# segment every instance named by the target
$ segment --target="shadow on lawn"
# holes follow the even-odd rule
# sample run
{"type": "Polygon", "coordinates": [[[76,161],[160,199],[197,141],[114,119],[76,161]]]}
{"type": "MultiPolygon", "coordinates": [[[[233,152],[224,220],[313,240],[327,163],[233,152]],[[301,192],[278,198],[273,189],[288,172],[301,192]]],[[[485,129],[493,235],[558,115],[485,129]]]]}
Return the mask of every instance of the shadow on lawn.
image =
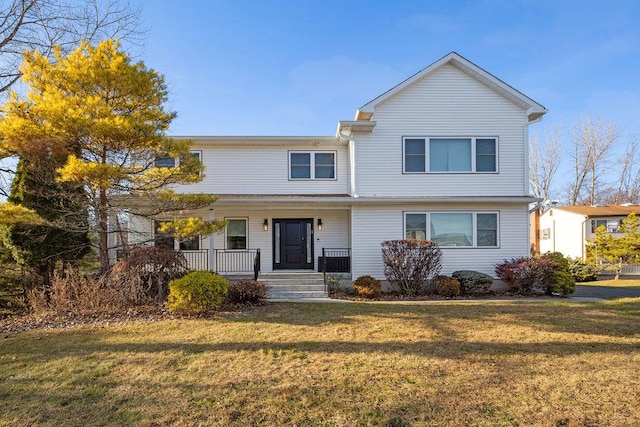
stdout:
{"type": "Polygon", "coordinates": [[[225,321],[244,323],[268,323],[305,326],[342,325],[355,325],[364,321],[363,317],[372,317],[374,322],[378,319],[393,319],[405,322],[413,322],[428,329],[434,329],[446,335],[455,334],[447,325],[452,320],[476,322],[507,322],[513,325],[534,327],[547,332],[583,334],[601,336],[632,336],[640,333],[640,302],[640,298],[633,298],[591,303],[562,301],[520,302],[472,302],[458,303],[441,302],[436,304],[406,303],[401,304],[391,303],[346,303],[342,304],[330,303],[303,304],[297,303],[277,303],[261,307],[245,315],[225,319],[225,321]]]}

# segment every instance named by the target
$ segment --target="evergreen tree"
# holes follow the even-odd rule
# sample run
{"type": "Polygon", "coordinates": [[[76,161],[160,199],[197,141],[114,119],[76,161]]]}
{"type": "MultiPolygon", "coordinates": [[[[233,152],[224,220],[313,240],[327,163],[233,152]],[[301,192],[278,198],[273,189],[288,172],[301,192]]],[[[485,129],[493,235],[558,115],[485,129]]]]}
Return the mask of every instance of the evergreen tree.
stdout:
{"type": "MultiPolygon", "coordinates": [[[[203,164],[190,154],[190,141],[178,141],[166,137],[165,133],[175,114],[164,109],[168,93],[163,77],[140,62],[134,63],[115,40],[106,40],[95,46],[84,44],[65,57],[58,50],[54,61],[36,52],[26,52],[21,70],[23,82],[28,89],[25,98],[13,91],[3,108],[4,116],[0,118],[0,156],[16,155],[30,162],[23,167],[44,178],[50,187],[35,183],[40,190],[60,188],[52,192],[64,197],[55,202],[60,214],[51,215],[68,231],[78,232],[79,216],[88,210],[98,238],[98,253],[103,273],[109,269],[110,221],[123,213],[155,217],[163,213],[205,207],[217,200],[213,195],[178,195],[170,189],[176,185],[197,182],[203,179],[203,164]],[[175,159],[174,167],[156,167],[156,159],[169,157],[175,159]],[[85,195],[86,205],[78,203],[76,196],[85,195]]],[[[223,223],[183,218],[166,223],[166,228],[180,237],[211,233],[220,229],[223,223]]],[[[36,175],[26,173],[27,182],[36,175]]]]}
{"type": "Polygon", "coordinates": [[[45,221],[39,224],[29,223],[16,224],[9,227],[7,244],[12,250],[14,258],[20,263],[31,267],[36,275],[41,278],[43,284],[48,287],[57,262],[69,263],[80,259],[90,251],[86,198],[82,187],[76,184],[60,183],[55,180],[55,168],[62,163],[61,159],[55,159],[52,155],[42,158],[20,159],[12,186],[9,202],[33,210],[45,221]]]}

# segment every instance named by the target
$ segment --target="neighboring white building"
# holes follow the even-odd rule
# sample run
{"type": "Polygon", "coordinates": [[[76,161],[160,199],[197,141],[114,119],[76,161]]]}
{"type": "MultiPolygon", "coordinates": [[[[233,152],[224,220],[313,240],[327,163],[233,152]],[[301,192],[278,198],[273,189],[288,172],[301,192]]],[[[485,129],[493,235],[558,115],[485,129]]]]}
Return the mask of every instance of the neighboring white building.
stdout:
{"type": "MultiPolygon", "coordinates": [[[[456,53],[450,53],[357,110],[354,120],[338,122],[336,136],[232,136],[193,136],[175,137],[193,140],[193,149],[205,165],[205,178],[199,183],[178,187],[175,191],[219,194],[219,200],[209,208],[194,213],[204,218],[226,219],[230,222],[225,233],[182,243],[182,249],[206,258],[208,268],[223,273],[241,269],[232,263],[246,265],[260,249],[260,271],[318,271],[319,260],[324,248],[336,270],[349,270],[353,278],[367,274],[384,280],[381,243],[386,240],[412,238],[431,239],[441,244],[443,255],[443,275],[464,268],[494,275],[494,265],[504,259],[529,255],[529,204],[537,200],[530,193],[528,183],[528,127],[547,113],[544,107],[456,53]]],[[[130,241],[152,240],[153,224],[138,220],[137,230],[146,230],[146,234],[131,236],[130,241]]]]}
{"type": "Polygon", "coordinates": [[[586,259],[586,242],[595,239],[595,230],[603,224],[614,237],[623,236],[619,231],[619,227],[624,219],[632,212],[640,215],[640,205],[616,205],[614,206],[586,206],[552,207],[540,216],[540,253],[559,252],[568,257],[586,259]]]}

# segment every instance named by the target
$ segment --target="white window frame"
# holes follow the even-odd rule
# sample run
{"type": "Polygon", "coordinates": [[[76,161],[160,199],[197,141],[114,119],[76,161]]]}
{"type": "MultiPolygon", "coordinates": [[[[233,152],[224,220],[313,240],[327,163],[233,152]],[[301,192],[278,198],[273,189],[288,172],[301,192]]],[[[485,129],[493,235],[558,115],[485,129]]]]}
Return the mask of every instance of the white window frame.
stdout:
{"type": "Polygon", "coordinates": [[[496,136],[432,136],[428,137],[422,136],[403,136],[402,141],[402,166],[403,174],[467,174],[471,173],[476,174],[494,174],[499,173],[499,138],[496,136]],[[471,139],[471,170],[465,171],[430,171],[430,148],[429,144],[431,139],[445,140],[448,139],[454,140],[459,139],[471,139]],[[423,140],[425,145],[425,171],[406,171],[406,157],[405,148],[407,139],[423,140]],[[480,139],[493,139],[495,142],[495,171],[477,171],[476,166],[477,160],[476,141],[480,139]]]}
{"type": "Polygon", "coordinates": [[[336,181],[338,173],[337,170],[337,151],[329,150],[313,151],[298,150],[294,151],[288,151],[288,176],[289,180],[294,181],[308,181],[312,180],[325,181],[336,181]],[[292,163],[291,159],[293,154],[310,154],[310,178],[294,178],[291,173],[292,163]],[[333,154],[333,166],[334,178],[329,178],[315,177],[315,168],[316,154],[333,154]]]}
{"type": "Polygon", "coordinates": [[[234,220],[245,220],[245,230],[246,234],[245,236],[246,240],[244,249],[234,249],[228,248],[228,238],[227,227],[225,227],[224,237],[225,235],[224,243],[225,249],[229,250],[233,250],[244,251],[249,249],[249,217],[224,217],[225,221],[234,220]]]}
{"type": "Polygon", "coordinates": [[[406,235],[406,229],[407,225],[406,216],[409,214],[416,214],[425,215],[426,219],[426,231],[425,229],[426,240],[431,240],[431,214],[472,214],[472,229],[473,237],[472,245],[468,246],[452,246],[440,245],[440,249],[496,249],[500,248],[500,211],[464,211],[403,211],[403,238],[408,239],[406,235]],[[496,215],[496,223],[497,227],[496,232],[496,246],[478,246],[477,242],[478,234],[478,227],[477,218],[478,214],[492,214],[496,215]]]}

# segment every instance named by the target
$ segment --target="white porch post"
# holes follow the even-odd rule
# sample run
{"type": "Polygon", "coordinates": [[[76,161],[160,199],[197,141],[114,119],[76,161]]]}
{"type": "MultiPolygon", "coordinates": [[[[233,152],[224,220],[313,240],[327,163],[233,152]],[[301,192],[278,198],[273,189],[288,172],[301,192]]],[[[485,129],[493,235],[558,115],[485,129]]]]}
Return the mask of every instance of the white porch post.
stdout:
{"type": "MultiPolygon", "coordinates": [[[[209,245],[208,258],[209,270],[213,272],[215,271],[215,267],[214,262],[215,262],[214,249],[214,234],[212,233],[209,237],[209,245]]],[[[209,209],[209,221],[214,221],[214,211],[213,209],[209,209]]]]}

